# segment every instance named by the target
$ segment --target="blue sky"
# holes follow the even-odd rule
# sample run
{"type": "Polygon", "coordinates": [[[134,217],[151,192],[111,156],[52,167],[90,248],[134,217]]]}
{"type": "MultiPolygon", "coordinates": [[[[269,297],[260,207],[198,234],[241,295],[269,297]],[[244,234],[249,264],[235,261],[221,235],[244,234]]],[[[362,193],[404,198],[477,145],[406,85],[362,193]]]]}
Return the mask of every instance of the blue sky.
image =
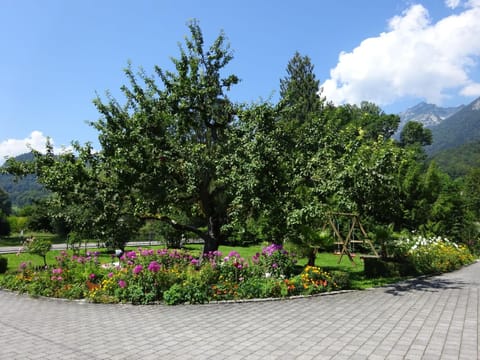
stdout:
{"type": "Polygon", "coordinates": [[[125,81],[123,70],[130,60],[135,68],[142,67],[150,74],[155,64],[163,68],[171,67],[170,57],[178,56],[178,45],[188,33],[187,20],[198,19],[208,45],[223,29],[236,56],[227,69],[242,79],[230,96],[238,102],[249,102],[261,99],[277,100],[280,79],[285,76],[286,65],[296,51],[311,58],[317,76],[328,99],[337,103],[357,103],[363,100],[375,102],[388,112],[397,113],[422,101],[448,106],[471,102],[480,95],[480,0],[324,0],[300,0],[296,2],[266,0],[220,1],[212,0],[168,1],[84,0],[80,1],[48,0],[0,0],[0,165],[5,156],[13,156],[27,151],[27,144],[38,149],[43,148],[46,136],[52,139],[56,147],[67,146],[74,140],[96,143],[97,132],[85,122],[97,120],[99,116],[91,101],[97,93],[102,96],[107,89],[116,97],[125,81]]]}

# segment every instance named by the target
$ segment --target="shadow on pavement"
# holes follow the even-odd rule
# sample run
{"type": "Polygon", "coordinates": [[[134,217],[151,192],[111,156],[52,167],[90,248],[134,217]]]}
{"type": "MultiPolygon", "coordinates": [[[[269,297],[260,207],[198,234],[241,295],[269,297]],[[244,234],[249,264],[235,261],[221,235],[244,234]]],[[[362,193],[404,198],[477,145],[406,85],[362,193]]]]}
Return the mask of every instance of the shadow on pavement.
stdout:
{"type": "Polygon", "coordinates": [[[465,287],[466,283],[461,281],[438,278],[419,278],[415,279],[409,280],[403,282],[391,285],[386,288],[385,293],[397,296],[403,295],[405,293],[413,292],[417,291],[432,292],[437,292],[441,290],[450,289],[460,289],[465,287]]]}

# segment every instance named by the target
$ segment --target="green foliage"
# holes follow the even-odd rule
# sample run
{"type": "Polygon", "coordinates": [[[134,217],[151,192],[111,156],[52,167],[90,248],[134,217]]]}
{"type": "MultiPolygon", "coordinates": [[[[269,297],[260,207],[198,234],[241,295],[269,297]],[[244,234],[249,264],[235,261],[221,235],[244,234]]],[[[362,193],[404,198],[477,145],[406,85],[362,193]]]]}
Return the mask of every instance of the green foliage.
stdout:
{"type": "MultiPolygon", "coordinates": [[[[31,204],[35,201],[42,199],[48,196],[48,192],[44,188],[38,181],[36,176],[32,175],[27,175],[21,178],[2,172],[0,167],[0,188],[2,188],[8,196],[8,202],[10,203],[10,207],[15,209],[22,208],[31,204]]],[[[23,154],[28,156],[21,155],[14,158],[15,160],[21,162],[33,160],[33,154],[23,154]]]]}
{"type": "MultiPolygon", "coordinates": [[[[241,258],[239,254],[233,251],[224,257],[218,252],[205,255],[201,261],[187,253],[175,250],[159,249],[139,249],[135,251],[128,251],[120,258],[120,265],[109,262],[100,263],[100,254],[96,252],[88,253],[83,256],[61,252],[55,259],[55,266],[36,268],[28,262],[20,263],[17,270],[0,278],[0,286],[28,293],[35,296],[49,296],[75,298],[85,298],[91,301],[105,303],[128,302],[135,304],[148,304],[162,301],[168,304],[193,303],[202,303],[214,300],[238,299],[257,297],[282,297],[301,294],[308,294],[331,290],[338,287],[334,282],[335,277],[322,272],[322,283],[311,273],[310,285],[304,287],[299,276],[293,276],[292,271],[287,271],[293,264],[283,258],[287,253],[282,253],[282,259],[278,259],[278,246],[267,246],[264,253],[265,258],[270,258],[283,265],[275,266],[269,262],[249,261],[241,258]],[[266,274],[265,270],[272,271],[266,274]],[[326,278],[329,283],[323,282],[326,278]]],[[[338,278],[345,284],[345,275],[338,274],[338,278]]]]}
{"type": "Polygon", "coordinates": [[[26,239],[23,244],[23,250],[28,252],[39,256],[43,258],[45,267],[47,266],[46,257],[47,253],[51,250],[52,244],[49,239],[32,237],[26,239]]]}
{"type": "Polygon", "coordinates": [[[462,266],[471,263],[474,259],[468,248],[464,245],[459,245],[445,238],[434,236],[429,237],[417,236],[406,238],[401,238],[398,242],[398,247],[403,249],[405,257],[413,264],[416,271],[421,274],[443,273],[459,269],[462,266]]]}
{"type": "Polygon", "coordinates": [[[388,248],[392,246],[393,238],[393,223],[387,226],[383,225],[378,225],[374,227],[371,236],[372,240],[378,245],[380,246],[381,251],[381,255],[385,260],[389,254],[388,248]]]}
{"type": "Polygon", "coordinates": [[[21,233],[21,231],[26,229],[27,227],[28,218],[25,216],[8,216],[7,219],[10,225],[11,231],[13,233],[21,233]]]}
{"type": "Polygon", "coordinates": [[[423,147],[432,144],[432,134],[430,129],[424,128],[423,124],[419,122],[413,121],[409,121],[402,129],[400,136],[400,144],[402,147],[413,146],[423,147]]]}
{"type": "Polygon", "coordinates": [[[259,265],[259,268],[264,276],[277,278],[289,278],[294,272],[296,261],[295,256],[291,254],[280,245],[272,244],[263,248],[261,253],[257,254],[252,258],[255,264],[259,265]]]}
{"type": "Polygon", "coordinates": [[[9,222],[7,217],[0,211],[0,236],[6,236],[10,235],[11,231],[10,223],[9,222]]]}
{"type": "Polygon", "coordinates": [[[11,214],[12,208],[12,204],[8,194],[0,187],[0,213],[2,213],[7,216],[11,214]]]}
{"type": "Polygon", "coordinates": [[[429,160],[436,162],[441,170],[445,172],[454,179],[468,176],[468,173],[473,170],[480,167],[480,141],[476,141],[461,145],[461,146],[440,151],[431,156],[429,160]]]}
{"type": "Polygon", "coordinates": [[[475,99],[472,103],[464,107],[431,129],[432,131],[433,141],[432,145],[427,147],[426,150],[429,155],[433,155],[442,150],[455,148],[461,145],[478,141],[480,138],[480,128],[478,125],[479,115],[478,111],[475,107],[479,99],[475,99]]]}
{"type": "Polygon", "coordinates": [[[333,279],[333,283],[335,284],[337,289],[342,290],[351,288],[351,282],[350,273],[345,271],[335,270],[334,271],[330,271],[330,273],[333,279]]]}
{"type": "Polygon", "coordinates": [[[49,204],[45,199],[40,201],[36,201],[30,206],[28,219],[26,225],[29,230],[34,231],[38,231],[53,232],[52,219],[52,215],[49,211],[49,204]]]}
{"type": "MultiPolygon", "coordinates": [[[[128,83],[121,88],[125,100],[122,104],[107,93],[104,99],[97,98],[94,102],[101,119],[90,124],[99,132],[100,151],[94,150],[91,144],[81,145],[74,141],[72,153],[54,155],[52,143],[47,143],[45,154],[33,150],[33,161],[8,160],[3,171],[19,177],[33,175],[52,194],[45,202],[33,205],[28,215],[30,228],[77,234],[79,238],[101,240],[110,249],[123,249],[126,242],[136,237],[147,220],[162,222],[156,229],[165,239],[169,247],[180,247],[182,236],[204,239],[204,253],[215,251],[221,244],[282,243],[294,243],[308,255],[310,265],[314,265],[317,248],[328,247],[332,236],[321,231],[330,212],[356,213],[371,228],[393,224],[392,229],[398,231],[404,228],[444,234],[473,246],[478,242],[474,179],[454,182],[433,164],[424,165],[425,155],[421,147],[431,142],[431,133],[420,124],[412,122],[405,126],[398,142],[391,139],[399,124],[399,117],[385,113],[375,104],[364,102],[359,105],[333,106],[322,98],[310,58],[296,53],[287,65],[286,76],[280,80],[280,100],[278,104],[264,103],[238,105],[229,100],[229,90],[240,81],[236,75],[227,75],[226,68],[234,57],[223,32],[207,47],[197,21],[188,23],[190,35],[185,40],[171,70],[155,67],[152,76],[142,70],[135,72],[130,64],[124,72],[128,83]]],[[[137,299],[140,293],[138,289],[128,296],[137,299]]]]}
{"type": "Polygon", "coordinates": [[[206,252],[217,249],[223,236],[221,227],[225,224],[230,197],[224,185],[228,170],[224,168],[222,160],[230,151],[228,141],[236,110],[227,97],[228,90],[239,81],[235,75],[223,76],[223,69],[233,58],[222,32],[207,50],[199,25],[194,21],[188,24],[191,36],[185,40],[185,47],[180,47],[180,57],[172,60],[175,67],[175,72],[155,68],[156,77],[148,76],[142,71],[137,77],[129,66],[125,72],[131,86],[122,88],[127,100],[126,105],[120,105],[109,96],[107,104],[98,99],[94,102],[103,118],[92,125],[100,132],[99,139],[101,144],[105,171],[115,184],[115,189],[132,203],[135,215],[148,214],[165,222],[181,232],[189,231],[204,239],[206,252]],[[193,220],[202,219],[201,227],[193,220]]]}
{"type": "Polygon", "coordinates": [[[4,274],[7,271],[8,267],[8,259],[0,256],[0,274],[4,274]]]}
{"type": "Polygon", "coordinates": [[[368,278],[393,277],[402,277],[416,275],[417,273],[414,265],[409,261],[405,259],[401,261],[394,259],[365,258],[364,261],[365,262],[364,267],[365,276],[368,278]]]}

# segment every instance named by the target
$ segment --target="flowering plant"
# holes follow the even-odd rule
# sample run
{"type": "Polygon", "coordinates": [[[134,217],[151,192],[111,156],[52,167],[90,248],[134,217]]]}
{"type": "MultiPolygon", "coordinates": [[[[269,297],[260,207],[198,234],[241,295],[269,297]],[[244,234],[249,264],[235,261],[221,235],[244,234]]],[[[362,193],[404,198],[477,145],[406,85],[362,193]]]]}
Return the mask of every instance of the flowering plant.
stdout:
{"type": "Polygon", "coordinates": [[[323,283],[329,277],[322,273],[322,278],[315,278],[317,272],[312,270],[308,273],[308,280],[299,276],[288,278],[293,274],[295,259],[280,245],[269,245],[264,248],[249,261],[241,256],[238,252],[232,251],[225,256],[221,252],[216,251],[197,258],[183,251],[162,249],[156,250],[139,248],[135,251],[128,251],[119,258],[119,263],[113,256],[111,262],[100,262],[98,252],[87,253],[83,256],[61,252],[56,258],[56,264],[49,269],[34,269],[31,264],[22,263],[16,274],[8,274],[0,279],[0,286],[26,292],[35,295],[75,298],[85,298],[91,301],[104,303],[127,302],[135,304],[145,304],[163,301],[168,304],[188,303],[201,303],[214,300],[239,299],[257,297],[277,297],[318,292],[331,288],[330,283],[323,283]]]}
{"type": "Polygon", "coordinates": [[[283,248],[283,246],[279,244],[270,244],[262,249],[262,252],[254,255],[252,259],[253,263],[258,265],[260,270],[263,271],[264,276],[268,277],[283,278],[288,278],[293,274],[296,262],[296,258],[283,248]]]}
{"type": "Polygon", "coordinates": [[[439,236],[427,237],[429,238],[420,235],[401,239],[395,244],[403,250],[406,256],[413,264],[417,272],[424,274],[438,273],[452,271],[457,269],[464,265],[471,263],[474,259],[468,248],[464,245],[459,245],[445,238],[439,236]]]}

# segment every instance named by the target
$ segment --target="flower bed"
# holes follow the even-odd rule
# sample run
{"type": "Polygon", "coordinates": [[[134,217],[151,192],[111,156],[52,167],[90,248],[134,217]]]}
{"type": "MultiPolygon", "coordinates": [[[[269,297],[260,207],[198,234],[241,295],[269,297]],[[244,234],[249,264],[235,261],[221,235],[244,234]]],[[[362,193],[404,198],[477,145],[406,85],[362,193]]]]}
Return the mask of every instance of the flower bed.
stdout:
{"type": "Polygon", "coordinates": [[[417,235],[417,236],[399,239],[395,244],[396,251],[398,256],[412,265],[417,274],[431,274],[448,272],[456,270],[465,265],[473,262],[474,258],[467,246],[458,244],[448,239],[437,236],[427,237],[417,235]]]}
{"type": "Polygon", "coordinates": [[[37,270],[27,263],[22,263],[17,273],[5,275],[1,281],[0,286],[37,296],[48,296],[75,299],[85,298],[93,302],[107,303],[128,302],[135,304],[149,304],[162,301],[167,304],[194,303],[204,303],[208,301],[291,296],[312,294],[339,289],[348,285],[345,274],[338,272],[333,275],[315,267],[306,267],[301,274],[294,275],[295,258],[279,245],[269,245],[250,259],[242,258],[235,250],[225,256],[217,251],[206,255],[199,259],[183,251],[162,249],[158,250],[142,249],[127,252],[118,259],[112,257],[112,263],[100,264],[97,253],[89,253],[85,256],[70,256],[64,251],[57,257],[55,266],[37,270]]]}

